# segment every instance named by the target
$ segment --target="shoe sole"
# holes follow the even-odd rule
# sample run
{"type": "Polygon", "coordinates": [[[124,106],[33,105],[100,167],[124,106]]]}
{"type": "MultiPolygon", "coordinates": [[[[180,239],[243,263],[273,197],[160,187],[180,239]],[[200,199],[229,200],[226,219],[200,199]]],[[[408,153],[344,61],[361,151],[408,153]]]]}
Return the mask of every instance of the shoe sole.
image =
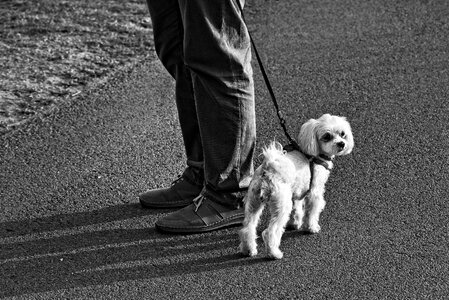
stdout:
{"type": "Polygon", "coordinates": [[[232,227],[239,226],[243,225],[244,215],[229,219],[226,220],[226,221],[213,224],[209,226],[199,227],[190,227],[185,228],[175,227],[171,227],[161,226],[156,223],[155,226],[158,230],[165,233],[182,234],[188,234],[203,233],[217,230],[232,227]]]}

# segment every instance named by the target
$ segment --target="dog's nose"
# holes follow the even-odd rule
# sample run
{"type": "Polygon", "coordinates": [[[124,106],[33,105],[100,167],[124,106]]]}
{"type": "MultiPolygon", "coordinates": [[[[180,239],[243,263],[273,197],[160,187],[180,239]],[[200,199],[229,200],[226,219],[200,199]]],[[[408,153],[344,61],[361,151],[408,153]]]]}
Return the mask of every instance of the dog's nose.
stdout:
{"type": "Polygon", "coordinates": [[[340,151],[344,149],[345,145],[345,143],[343,142],[339,142],[336,144],[337,146],[340,151]]]}

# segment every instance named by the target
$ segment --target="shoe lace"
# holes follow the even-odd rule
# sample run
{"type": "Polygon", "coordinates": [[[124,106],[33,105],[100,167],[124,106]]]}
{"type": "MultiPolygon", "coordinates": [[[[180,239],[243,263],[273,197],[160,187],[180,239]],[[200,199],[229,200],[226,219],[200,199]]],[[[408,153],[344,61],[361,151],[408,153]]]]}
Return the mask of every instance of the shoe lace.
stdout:
{"type": "Polygon", "coordinates": [[[197,212],[199,208],[202,204],[205,197],[204,196],[200,194],[200,195],[193,199],[193,203],[195,206],[195,212],[197,212]]]}

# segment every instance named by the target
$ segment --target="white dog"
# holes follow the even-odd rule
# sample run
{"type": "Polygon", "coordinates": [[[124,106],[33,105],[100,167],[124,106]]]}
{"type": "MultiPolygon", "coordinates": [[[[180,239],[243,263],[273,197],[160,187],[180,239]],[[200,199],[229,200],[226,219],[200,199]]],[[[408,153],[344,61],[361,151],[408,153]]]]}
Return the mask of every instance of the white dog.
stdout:
{"type": "Polygon", "coordinates": [[[316,233],[320,232],[319,217],[325,206],[324,194],[325,190],[325,185],[333,165],[332,161],[334,157],[348,154],[352,151],[354,144],[351,128],[345,118],[326,114],[317,119],[311,119],[302,125],[298,138],[299,149],[287,152],[283,150],[281,145],[275,142],[263,149],[264,161],[260,167],[256,170],[245,198],[245,217],[242,228],[239,233],[240,237],[240,251],[245,255],[253,256],[257,254],[256,229],[265,204],[268,203],[271,216],[268,228],[263,231],[262,236],[269,258],[281,259],[283,255],[279,248],[282,236],[288,221],[296,229],[316,233]]]}

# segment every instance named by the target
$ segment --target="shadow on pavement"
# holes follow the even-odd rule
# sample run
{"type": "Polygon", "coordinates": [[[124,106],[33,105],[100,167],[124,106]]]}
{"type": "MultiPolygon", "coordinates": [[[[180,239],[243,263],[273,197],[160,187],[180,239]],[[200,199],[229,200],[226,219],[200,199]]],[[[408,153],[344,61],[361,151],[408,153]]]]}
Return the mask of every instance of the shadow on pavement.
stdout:
{"type": "Polygon", "coordinates": [[[143,209],[141,208],[140,204],[136,204],[128,204],[112,206],[92,211],[81,212],[62,214],[41,218],[7,222],[0,223],[0,239],[28,234],[34,234],[42,232],[60,230],[109,222],[123,220],[135,217],[140,217],[167,211],[161,210],[156,211],[143,209]]]}
{"type": "Polygon", "coordinates": [[[136,204],[126,204],[84,213],[65,214],[40,219],[0,223],[0,267],[2,275],[0,282],[0,297],[13,296],[71,288],[110,284],[119,281],[145,279],[199,273],[207,271],[225,269],[243,265],[255,264],[266,260],[262,258],[244,259],[237,252],[238,238],[234,228],[212,233],[185,236],[167,235],[160,233],[153,228],[124,228],[122,220],[151,215],[152,211],[142,209],[136,204]],[[89,225],[120,221],[112,230],[89,225]]]}

